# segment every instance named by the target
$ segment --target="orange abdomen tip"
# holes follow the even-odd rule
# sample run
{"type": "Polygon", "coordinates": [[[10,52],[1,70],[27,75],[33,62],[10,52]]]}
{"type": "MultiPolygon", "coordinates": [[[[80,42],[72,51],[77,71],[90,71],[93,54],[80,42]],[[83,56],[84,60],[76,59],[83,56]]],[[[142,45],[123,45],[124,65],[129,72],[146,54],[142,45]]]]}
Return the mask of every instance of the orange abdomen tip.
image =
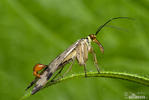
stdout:
{"type": "Polygon", "coordinates": [[[35,76],[39,78],[40,78],[40,74],[37,73],[37,71],[34,71],[33,74],[35,76]]]}
{"type": "Polygon", "coordinates": [[[45,66],[46,68],[46,65],[42,64],[36,64],[33,69],[33,75],[37,77],[40,77],[40,74],[38,74],[38,71],[42,70],[45,66]]]}

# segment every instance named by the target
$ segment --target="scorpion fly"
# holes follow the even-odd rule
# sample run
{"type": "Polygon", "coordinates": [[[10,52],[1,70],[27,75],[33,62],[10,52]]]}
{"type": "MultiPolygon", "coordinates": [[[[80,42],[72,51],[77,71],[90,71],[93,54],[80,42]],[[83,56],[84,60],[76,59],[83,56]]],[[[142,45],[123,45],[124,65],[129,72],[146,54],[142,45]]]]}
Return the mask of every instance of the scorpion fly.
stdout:
{"type": "Polygon", "coordinates": [[[79,64],[80,65],[84,67],[85,75],[86,76],[87,76],[86,71],[86,63],[88,59],[88,53],[91,53],[93,55],[94,61],[95,66],[99,74],[99,67],[98,67],[96,55],[91,45],[91,41],[92,42],[96,43],[99,47],[101,52],[104,53],[104,49],[100,42],[98,41],[96,37],[97,35],[103,27],[104,27],[110,22],[113,20],[118,19],[127,18],[128,20],[128,17],[117,17],[109,20],[105,23],[99,27],[95,34],[91,34],[84,38],[78,40],[62,53],[58,56],[50,63],[47,65],[40,64],[36,64],[33,69],[33,73],[36,77],[35,78],[26,89],[26,90],[28,89],[35,84],[34,88],[33,89],[31,94],[35,94],[37,92],[42,88],[43,88],[48,81],[57,70],[59,70],[59,72],[55,75],[51,81],[53,81],[55,77],[59,74],[60,74],[64,67],[67,63],[72,62],[72,63],[68,69],[63,75],[64,76],[71,68],[76,59],[79,64]],[[41,69],[42,71],[39,75],[38,73],[41,69]]]}

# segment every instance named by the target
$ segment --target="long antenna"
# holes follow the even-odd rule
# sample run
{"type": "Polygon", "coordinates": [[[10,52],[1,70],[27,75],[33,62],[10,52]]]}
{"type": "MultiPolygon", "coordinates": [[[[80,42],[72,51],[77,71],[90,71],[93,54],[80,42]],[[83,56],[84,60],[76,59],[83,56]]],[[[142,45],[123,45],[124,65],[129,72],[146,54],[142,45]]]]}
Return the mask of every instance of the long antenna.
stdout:
{"type": "Polygon", "coordinates": [[[117,17],[113,18],[109,19],[109,20],[99,27],[95,34],[96,35],[100,32],[98,31],[102,31],[100,30],[107,25],[107,24],[113,20],[118,19],[133,19],[129,17],[117,17]]]}

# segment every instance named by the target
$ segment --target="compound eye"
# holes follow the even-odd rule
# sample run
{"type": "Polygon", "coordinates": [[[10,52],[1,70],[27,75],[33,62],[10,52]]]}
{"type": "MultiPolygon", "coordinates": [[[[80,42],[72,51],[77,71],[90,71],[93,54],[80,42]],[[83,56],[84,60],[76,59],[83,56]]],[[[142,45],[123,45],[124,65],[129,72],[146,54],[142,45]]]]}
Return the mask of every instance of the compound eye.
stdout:
{"type": "Polygon", "coordinates": [[[92,35],[89,35],[92,40],[96,39],[96,36],[94,34],[90,34],[92,35]]]}

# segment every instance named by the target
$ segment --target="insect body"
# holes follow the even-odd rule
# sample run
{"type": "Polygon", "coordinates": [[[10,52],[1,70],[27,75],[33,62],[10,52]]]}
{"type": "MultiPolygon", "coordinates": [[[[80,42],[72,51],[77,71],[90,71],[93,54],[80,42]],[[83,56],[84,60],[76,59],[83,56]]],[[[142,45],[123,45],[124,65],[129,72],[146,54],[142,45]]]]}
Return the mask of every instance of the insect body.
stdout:
{"type": "Polygon", "coordinates": [[[34,94],[42,88],[46,84],[53,74],[54,73],[58,70],[60,71],[53,77],[52,82],[56,76],[63,70],[65,64],[69,63],[67,62],[72,62],[72,63],[69,68],[64,74],[64,75],[70,70],[72,66],[74,61],[77,60],[78,63],[82,66],[84,66],[85,76],[87,76],[86,73],[86,63],[88,59],[88,53],[92,53],[94,58],[94,62],[97,70],[99,73],[99,68],[97,62],[96,55],[91,45],[91,42],[95,42],[100,48],[100,50],[103,54],[104,50],[104,49],[100,42],[96,39],[96,36],[98,33],[106,24],[115,19],[124,18],[128,18],[126,17],[119,17],[108,20],[105,24],[104,24],[100,26],[96,33],[94,34],[89,35],[85,38],[80,39],[73,44],[67,49],[53,60],[49,65],[37,64],[34,68],[33,73],[36,77],[34,81],[27,87],[27,89],[31,87],[34,83],[35,85],[35,86],[32,91],[32,94],[34,94]],[[44,68],[44,69],[39,75],[38,72],[42,69],[44,68]]]}

